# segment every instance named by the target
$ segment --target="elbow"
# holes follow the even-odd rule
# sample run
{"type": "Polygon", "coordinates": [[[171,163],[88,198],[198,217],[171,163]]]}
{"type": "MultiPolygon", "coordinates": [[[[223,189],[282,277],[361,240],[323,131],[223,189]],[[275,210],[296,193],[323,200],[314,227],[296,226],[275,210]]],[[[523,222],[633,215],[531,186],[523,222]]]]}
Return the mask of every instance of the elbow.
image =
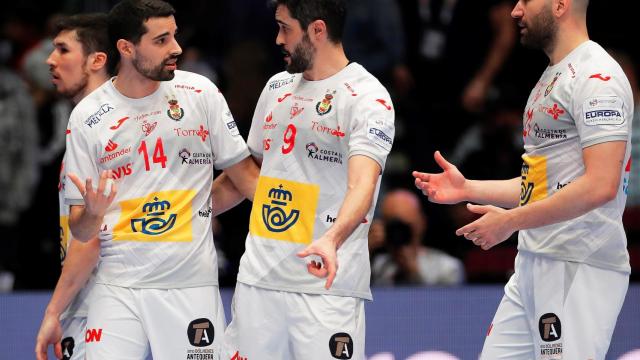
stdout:
{"type": "Polygon", "coordinates": [[[597,191],[594,191],[594,200],[596,207],[601,206],[615,199],[617,196],[619,188],[618,184],[604,184],[598,187],[597,191]]]}

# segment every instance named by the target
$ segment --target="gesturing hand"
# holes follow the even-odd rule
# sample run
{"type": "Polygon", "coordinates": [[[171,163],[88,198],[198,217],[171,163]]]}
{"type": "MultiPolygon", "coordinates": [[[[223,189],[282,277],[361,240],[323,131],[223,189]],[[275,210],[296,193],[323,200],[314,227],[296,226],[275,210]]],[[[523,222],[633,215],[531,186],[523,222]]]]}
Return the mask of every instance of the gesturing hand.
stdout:
{"type": "Polygon", "coordinates": [[[472,241],[475,245],[480,246],[483,250],[487,250],[509,238],[515,231],[512,225],[510,214],[507,210],[497,207],[489,205],[478,205],[468,204],[467,207],[471,212],[482,215],[479,219],[462,227],[456,231],[456,235],[463,236],[472,241]]]}
{"type": "Polygon", "coordinates": [[[63,356],[60,342],[61,341],[62,333],[61,325],[57,316],[45,316],[37,335],[35,351],[37,360],[48,360],[47,353],[48,347],[51,343],[53,345],[54,353],[57,359],[62,359],[63,356]]]}
{"type": "Polygon", "coordinates": [[[424,173],[415,171],[411,174],[415,177],[415,186],[423,192],[428,198],[432,202],[444,204],[454,204],[459,202],[465,200],[465,194],[464,187],[466,180],[462,173],[458,170],[456,166],[447,161],[437,150],[434,155],[434,159],[443,170],[443,172],[436,174],[424,173]]]}
{"type": "Polygon", "coordinates": [[[83,183],[78,176],[72,173],[68,173],[67,176],[79,190],[83,197],[85,205],[85,211],[92,216],[100,217],[104,216],[108,207],[109,207],[116,195],[117,189],[115,184],[111,178],[112,174],[112,170],[105,170],[101,172],[99,183],[96,190],[93,189],[91,177],[86,179],[86,184],[83,183]],[[106,194],[105,189],[109,190],[106,194]]]}
{"type": "Polygon", "coordinates": [[[312,255],[316,255],[321,258],[321,262],[313,260],[307,264],[307,268],[308,272],[317,277],[322,278],[326,277],[325,289],[329,290],[333,282],[337,272],[338,267],[337,258],[337,252],[336,245],[326,237],[322,237],[308,246],[303,250],[297,253],[298,257],[303,258],[312,255]]]}

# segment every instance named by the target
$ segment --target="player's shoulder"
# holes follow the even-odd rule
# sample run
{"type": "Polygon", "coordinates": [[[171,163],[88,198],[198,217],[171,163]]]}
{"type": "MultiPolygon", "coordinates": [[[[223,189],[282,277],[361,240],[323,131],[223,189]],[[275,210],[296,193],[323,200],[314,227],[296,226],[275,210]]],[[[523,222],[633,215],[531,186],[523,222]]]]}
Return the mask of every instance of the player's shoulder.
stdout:
{"type": "Polygon", "coordinates": [[[212,90],[218,91],[218,87],[208,78],[202,75],[192,72],[180,70],[176,70],[174,78],[168,82],[168,85],[177,91],[182,91],[191,92],[199,94],[212,90]]]}
{"type": "Polygon", "coordinates": [[[274,92],[279,93],[278,89],[279,90],[284,90],[291,87],[295,81],[301,77],[301,74],[292,74],[285,71],[276,74],[271,77],[267,82],[265,86],[265,92],[274,92]]]}
{"type": "Polygon", "coordinates": [[[388,96],[388,92],[384,85],[373,75],[361,65],[357,63],[350,63],[345,70],[345,74],[344,78],[345,86],[351,86],[354,90],[357,89],[358,94],[363,96],[375,94],[388,96]]]}
{"type": "MultiPolygon", "coordinates": [[[[597,42],[589,41],[581,48],[576,61],[576,67],[575,72],[577,73],[579,81],[598,80],[605,83],[615,77],[621,77],[626,79],[624,72],[618,62],[601,46],[597,42]]],[[[573,72],[575,69],[569,69],[573,72]]]]}
{"type": "Polygon", "coordinates": [[[115,109],[114,99],[111,88],[112,87],[111,80],[107,80],[107,81],[81,100],[73,109],[70,115],[70,125],[79,125],[82,123],[91,128],[95,125],[100,122],[101,117],[115,109]]]}

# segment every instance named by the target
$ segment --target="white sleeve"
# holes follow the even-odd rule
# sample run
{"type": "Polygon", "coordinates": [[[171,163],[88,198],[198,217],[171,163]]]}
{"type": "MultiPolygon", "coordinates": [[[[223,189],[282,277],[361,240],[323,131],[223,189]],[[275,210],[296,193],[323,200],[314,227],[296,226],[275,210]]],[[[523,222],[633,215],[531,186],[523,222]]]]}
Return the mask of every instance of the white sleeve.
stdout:
{"type": "MultiPolygon", "coordinates": [[[[69,123],[66,140],[66,155],[65,174],[73,173],[78,176],[82,182],[91,177],[94,186],[97,186],[100,176],[100,172],[96,161],[97,157],[97,153],[95,150],[95,139],[92,139],[90,134],[81,120],[78,112],[72,112],[69,123]]],[[[84,201],[80,192],[73,182],[67,177],[65,180],[65,202],[69,205],[83,205],[84,201]]]]}
{"type": "Polygon", "coordinates": [[[268,104],[267,97],[268,88],[266,85],[260,96],[253,115],[250,131],[247,140],[247,144],[252,155],[260,160],[263,156],[264,145],[263,142],[263,127],[266,117],[271,115],[265,113],[268,104]]]}
{"type": "Polygon", "coordinates": [[[212,83],[210,83],[213,89],[207,93],[210,94],[206,100],[207,108],[207,121],[209,125],[210,139],[213,155],[213,160],[214,166],[218,169],[224,169],[237,163],[249,156],[249,152],[245,142],[240,133],[224,97],[212,83]]]}
{"type": "Polygon", "coordinates": [[[630,130],[631,120],[633,116],[633,100],[628,80],[621,72],[606,74],[602,73],[586,74],[575,83],[573,93],[572,105],[570,111],[580,137],[582,148],[600,143],[618,140],[627,140],[630,130]]]}
{"type": "Polygon", "coordinates": [[[356,155],[363,155],[371,158],[377,162],[383,170],[387,157],[392,147],[395,132],[394,121],[395,115],[393,105],[387,92],[382,90],[364,96],[355,104],[351,110],[351,114],[350,125],[351,133],[349,141],[349,157],[356,155]]]}

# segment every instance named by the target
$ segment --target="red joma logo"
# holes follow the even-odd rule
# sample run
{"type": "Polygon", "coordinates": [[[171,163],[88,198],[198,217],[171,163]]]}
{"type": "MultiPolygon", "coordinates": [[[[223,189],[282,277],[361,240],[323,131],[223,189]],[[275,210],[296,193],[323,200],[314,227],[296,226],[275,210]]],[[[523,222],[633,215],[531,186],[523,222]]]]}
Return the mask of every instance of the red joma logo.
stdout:
{"type": "Polygon", "coordinates": [[[607,81],[608,81],[612,78],[609,76],[605,76],[603,77],[601,73],[596,73],[598,74],[594,74],[589,77],[591,79],[598,79],[606,82],[607,81]]]}
{"type": "Polygon", "coordinates": [[[110,127],[111,130],[117,130],[125,121],[129,119],[129,117],[125,117],[118,120],[116,125],[110,127]]]}
{"type": "Polygon", "coordinates": [[[282,98],[278,98],[277,100],[279,104],[280,103],[283,101],[288,97],[292,95],[291,93],[287,93],[285,94],[284,94],[282,98]]]}
{"type": "Polygon", "coordinates": [[[389,105],[387,105],[385,100],[381,99],[376,99],[376,101],[382,105],[388,110],[390,111],[393,108],[389,105]]]}
{"type": "Polygon", "coordinates": [[[230,360],[248,360],[248,358],[246,357],[242,357],[239,355],[239,351],[236,351],[236,352],[230,360]]]}

